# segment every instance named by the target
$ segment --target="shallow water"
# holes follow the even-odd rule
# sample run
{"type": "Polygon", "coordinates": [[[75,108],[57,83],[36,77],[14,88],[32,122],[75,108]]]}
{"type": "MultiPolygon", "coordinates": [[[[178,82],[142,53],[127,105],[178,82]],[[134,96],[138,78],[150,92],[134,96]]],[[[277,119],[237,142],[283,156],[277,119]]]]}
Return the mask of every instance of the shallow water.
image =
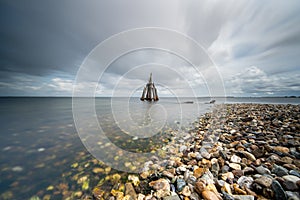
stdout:
{"type": "MultiPolygon", "coordinates": [[[[66,186],[59,183],[65,183],[69,189],[74,191],[82,189],[68,177],[74,172],[74,163],[85,160],[95,163],[95,159],[86,150],[77,133],[78,124],[74,124],[71,98],[0,98],[0,109],[1,113],[0,120],[1,127],[0,142],[0,195],[0,199],[12,195],[12,199],[28,199],[35,194],[42,197],[46,194],[48,186],[53,186],[60,190],[66,186]]],[[[99,125],[115,145],[130,151],[150,151],[154,147],[144,144],[149,142],[144,134],[151,131],[154,126],[154,133],[170,128],[179,129],[187,127],[202,114],[209,111],[212,105],[208,104],[209,98],[188,99],[162,98],[157,103],[142,102],[137,98],[126,99],[122,98],[96,98],[95,103],[95,111],[99,125]],[[186,104],[185,101],[194,101],[194,104],[186,104]],[[145,132],[138,128],[148,127],[145,132]]],[[[230,98],[224,99],[216,98],[217,103],[283,103],[300,104],[300,98],[230,98]]],[[[85,112],[87,106],[83,97],[79,108],[82,112],[83,118],[88,119],[89,112],[85,112]]],[[[80,170],[91,171],[93,167],[89,165],[80,170]]],[[[89,121],[83,121],[87,126],[85,132],[89,132],[89,121]]],[[[61,199],[59,193],[51,199],[61,199]]],[[[90,181],[91,186],[97,182],[90,181]]],[[[113,169],[110,173],[116,172],[113,169]]],[[[165,136],[161,135],[157,138],[165,136]]]]}

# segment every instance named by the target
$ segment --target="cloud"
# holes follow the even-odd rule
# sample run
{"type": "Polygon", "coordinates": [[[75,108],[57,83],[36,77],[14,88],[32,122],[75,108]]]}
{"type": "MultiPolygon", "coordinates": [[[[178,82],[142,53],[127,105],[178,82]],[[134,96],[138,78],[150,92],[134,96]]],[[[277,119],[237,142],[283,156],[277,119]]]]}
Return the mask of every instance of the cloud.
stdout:
{"type": "Polygon", "coordinates": [[[242,72],[234,75],[231,79],[226,82],[227,87],[232,89],[229,92],[230,95],[262,96],[275,95],[282,95],[284,96],[290,94],[296,95],[300,90],[300,84],[297,80],[300,78],[300,74],[294,74],[289,72],[282,74],[277,74],[269,75],[259,68],[255,66],[250,66],[252,67],[247,68],[242,72]]]}
{"type": "MultiPolygon", "coordinates": [[[[300,3],[296,0],[285,2],[277,0],[273,1],[238,1],[230,0],[226,1],[210,0],[199,1],[195,0],[187,1],[143,1],[135,0],[127,2],[117,1],[96,1],[83,2],[79,0],[54,2],[50,1],[43,2],[32,0],[24,2],[9,0],[1,2],[0,10],[1,14],[0,24],[2,28],[0,34],[0,87],[1,95],[71,95],[76,73],[84,59],[95,46],[112,35],[128,29],[144,27],[159,27],[171,29],[181,32],[191,37],[204,47],[217,65],[228,92],[237,95],[272,95],[291,94],[300,95],[300,91],[298,85],[300,56],[298,55],[300,51],[300,3]],[[243,80],[239,76],[245,76],[243,80]]],[[[159,89],[165,94],[170,94],[167,88],[171,88],[178,94],[184,95],[191,94],[183,88],[192,88],[197,95],[209,95],[208,84],[213,85],[216,75],[209,66],[202,67],[200,73],[196,71],[187,63],[177,56],[167,52],[166,51],[136,51],[122,57],[112,64],[100,80],[100,85],[97,89],[97,95],[111,95],[117,81],[122,80],[122,91],[129,94],[133,88],[142,86],[148,78],[149,74],[152,70],[156,82],[161,84],[159,89]],[[143,65],[142,70],[132,70],[136,67],[143,65]],[[169,66],[159,68],[158,64],[169,66]],[[151,63],[156,65],[146,65],[151,63]]],[[[96,84],[96,80],[89,80],[83,82],[81,88],[90,88],[89,84],[96,84]]],[[[191,51],[194,56],[198,56],[195,52],[191,51]]]]}

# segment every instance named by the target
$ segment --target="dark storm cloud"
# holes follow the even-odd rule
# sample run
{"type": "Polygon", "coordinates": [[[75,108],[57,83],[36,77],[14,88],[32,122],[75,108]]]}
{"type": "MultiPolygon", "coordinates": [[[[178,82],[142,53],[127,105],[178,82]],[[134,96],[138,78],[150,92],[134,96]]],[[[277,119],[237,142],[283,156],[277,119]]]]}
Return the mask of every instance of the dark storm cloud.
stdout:
{"type": "MultiPolygon", "coordinates": [[[[84,59],[94,47],[102,41],[119,32],[134,28],[147,27],[159,27],[171,29],[181,32],[190,36],[203,46],[217,65],[224,80],[225,86],[229,94],[240,95],[249,95],[258,94],[262,95],[293,94],[299,95],[300,87],[298,83],[299,78],[300,48],[300,3],[296,0],[286,2],[280,1],[249,1],[243,0],[213,1],[209,0],[201,1],[194,0],[188,1],[142,1],[138,0],[128,1],[87,1],[75,0],[53,1],[41,1],[31,0],[25,1],[3,0],[0,7],[0,89],[1,95],[72,95],[72,86],[76,73],[84,59]]],[[[168,65],[173,70],[184,75],[175,77],[170,75],[165,68],[154,74],[155,80],[165,80],[170,87],[184,83],[198,89],[200,95],[206,80],[185,62],[167,53],[149,53],[141,51],[123,58],[112,64],[103,78],[98,94],[110,94],[114,86],[114,82],[119,80],[129,70],[138,65],[150,62],[168,65]]],[[[149,70],[143,74],[137,71],[128,74],[124,80],[124,85],[130,90],[133,84],[142,84],[148,77],[149,70]]],[[[214,80],[214,74],[209,70],[202,71],[210,80],[214,80]]]]}

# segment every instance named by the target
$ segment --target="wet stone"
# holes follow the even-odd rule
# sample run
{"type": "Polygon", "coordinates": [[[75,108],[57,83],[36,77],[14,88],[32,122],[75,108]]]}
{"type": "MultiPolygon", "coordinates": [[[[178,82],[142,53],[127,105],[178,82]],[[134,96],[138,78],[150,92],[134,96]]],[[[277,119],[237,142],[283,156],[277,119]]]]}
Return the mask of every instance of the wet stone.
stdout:
{"type": "Polygon", "coordinates": [[[202,148],[201,146],[200,151],[201,156],[207,159],[210,159],[211,156],[208,152],[203,146],[202,148]]]}
{"type": "Polygon", "coordinates": [[[274,180],[272,182],[272,188],[274,192],[274,196],[276,200],[287,200],[287,196],[284,190],[278,181],[274,180]]]}
{"type": "Polygon", "coordinates": [[[234,155],[233,155],[230,160],[232,163],[240,163],[242,159],[238,156],[234,155]]]}
{"type": "Polygon", "coordinates": [[[253,183],[253,179],[254,178],[250,177],[243,176],[241,177],[237,180],[237,182],[242,189],[244,186],[248,188],[250,188],[252,183],[253,183]]]}
{"type": "Polygon", "coordinates": [[[229,163],[229,167],[235,170],[241,170],[241,165],[240,165],[236,163],[229,163]]]}
{"type": "Polygon", "coordinates": [[[262,186],[266,187],[267,188],[271,187],[272,181],[272,179],[268,177],[264,176],[259,177],[261,178],[255,179],[255,183],[257,183],[261,185],[262,186]]]}
{"type": "Polygon", "coordinates": [[[170,186],[169,182],[165,179],[161,179],[163,178],[159,179],[155,181],[150,182],[149,185],[150,186],[156,190],[163,190],[170,191],[170,186]]]}
{"type": "Polygon", "coordinates": [[[256,198],[254,196],[250,195],[233,195],[234,200],[253,200],[256,198]]]}
{"type": "Polygon", "coordinates": [[[300,173],[298,171],[294,170],[290,170],[289,173],[291,175],[292,175],[296,176],[300,178],[300,173]]]}
{"type": "Polygon", "coordinates": [[[300,200],[300,196],[298,192],[286,191],[287,196],[289,200],[300,200]]]}
{"type": "Polygon", "coordinates": [[[279,166],[275,164],[274,165],[272,171],[272,173],[274,173],[278,176],[282,177],[283,176],[288,175],[288,170],[285,168],[281,166],[279,166]]]}
{"type": "Polygon", "coordinates": [[[173,196],[168,196],[161,198],[164,200],[180,200],[179,196],[176,194],[171,195],[173,196]]]}
{"type": "Polygon", "coordinates": [[[263,175],[264,174],[271,174],[270,170],[262,166],[260,166],[256,168],[256,170],[258,173],[263,175]]]}
{"type": "Polygon", "coordinates": [[[300,181],[300,178],[296,176],[291,175],[287,175],[282,177],[285,181],[283,182],[283,186],[288,190],[295,191],[293,190],[297,190],[299,189],[297,183],[297,181],[300,181]]]}
{"type": "Polygon", "coordinates": [[[202,196],[204,199],[205,200],[219,200],[215,193],[211,191],[206,190],[202,192],[202,196]]]}
{"type": "Polygon", "coordinates": [[[137,198],[137,195],[133,186],[131,183],[126,183],[125,186],[125,195],[129,195],[132,200],[133,198],[133,200],[137,198]]]}
{"type": "Polygon", "coordinates": [[[179,178],[177,178],[176,183],[176,187],[177,191],[181,192],[186,184],[186,183],[183,179],[179,178]]]}

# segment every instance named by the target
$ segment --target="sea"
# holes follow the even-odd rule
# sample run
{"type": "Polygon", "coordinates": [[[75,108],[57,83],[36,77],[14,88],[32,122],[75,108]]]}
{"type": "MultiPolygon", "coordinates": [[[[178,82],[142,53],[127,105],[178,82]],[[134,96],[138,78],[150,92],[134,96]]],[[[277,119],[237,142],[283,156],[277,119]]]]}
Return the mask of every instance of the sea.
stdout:
{"type": "MultiPolygon", "coordinates": [[[[90,115],[94,115],[92,119],[97,119],[102,132],[110,137],[116,137],[116,133],[123,132],[130,136],[134,140],[155,135],[156,131],[161,133],[168,128],[184,130],[192,127],[194,121],[213,108],[213,104],[209,104],[211,98],[162,98],[156,102],[143,102],[136,98],[94,98],[93,112],[85,111],[91,107],[85,104],[89,102],[82,98],[81,103],[74,106],[73,98],[55,97],[2,97],[0,101],[0,124],[1,128],[0,139],[0,199],[61,199],[64,195],[54,191],[78,191],[83,188],[75,186],[77,182],[68,177],[80,163],[83,159],[95,159],[90,153],[84,144],[82,134],[89,131],[89,122],[80,119],[89,119],[90,115]],[[147,136],[147,130],[152,133],[147,136]],[[81,111],[82,115],[76,117],[81,111]]],[[[300,98],[215,98],[215,104],[232,103],[288,104],[300,104],[300,98]]],[[[93,185],[91,181],[89,187],[84,189],[89,193],[93,185]]],[[[80,170],[90,170],[87,165],[80,170]]],[[[111,142],[120,142],[120,135],[118,140],[114,141],[112,138],[111,142]]],[[[111,174],[119,171],[111,169],[111,174]]],[[[142,150],[147,150],[145,146],[141,145],[142,150]]]]}

